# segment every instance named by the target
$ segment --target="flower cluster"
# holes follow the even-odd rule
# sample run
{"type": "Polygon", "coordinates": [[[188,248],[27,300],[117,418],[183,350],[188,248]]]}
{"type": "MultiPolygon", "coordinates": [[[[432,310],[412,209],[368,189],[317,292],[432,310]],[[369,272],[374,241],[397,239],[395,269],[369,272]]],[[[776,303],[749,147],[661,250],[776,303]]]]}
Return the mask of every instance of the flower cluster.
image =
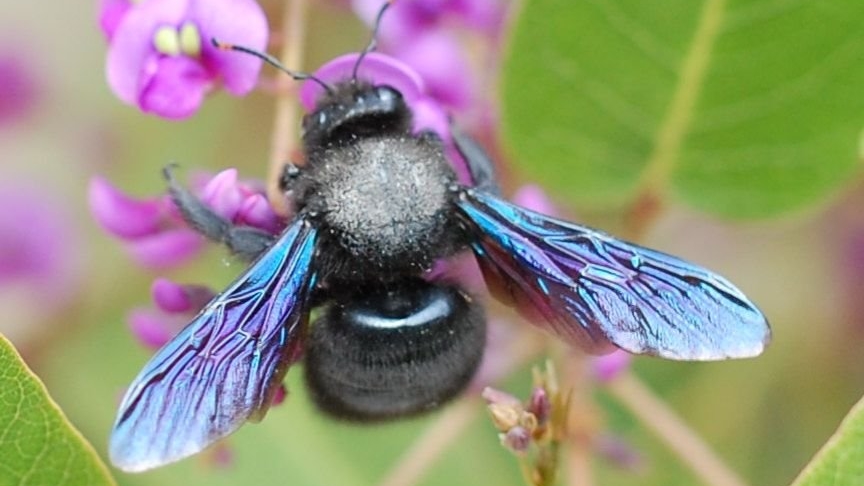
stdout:
{"type": "MultiPolygon", "coordinates": [[[[409,0],[393,2],[379,30],[378,41],[382,51],[408,64],[428,83],[430,92],[434,98],[449,110],[463,111],[474,107],[478,92],[477,77],[471,66],[477,64],[470,62],[460,35],[464,30],[478,35],[492,44],[497,43],[502,27],[507,5],[506,0],[444,0],[426,1],[409,0]]],[[[374,22],[377,14],[384,2],[380,0],[352,0],[352,6],[359,16],[371,26],[374,22]]]]}
{"type": "Polygon", "coordinates": [[[269,32],[266,17],[254,0],[101,0],[99,24],[109,43],[106,70],[108,83],[115,95],[124,102],[145,112],[169,119],[181,119],[189,117],[199,109],[205,96],[220,82],[229,93],[239,96],[249,93],[256,85],[262,61],[251,56],[238,56],[221,51],[210,43],[211,38],[219,38],[260,50],[266,47],[269,32]]]}
{"type": "MultiPolygon", "coordinates": [[[[143,266],[150,268],[168,268],[184,263],[199,253],[203,246],[203,238],[185,224],[169,195],[140,199],[125,195],[103,178],[97,176],[91,180],[89,190],[89,202],[91,211],[97,221],[106,231],[122,240],[134,259],[143,266]]],[[[237,169],[227,169],[210,178],[201,177],[196,185],[198,196],[219,214],[232,222],[256,227],[276,233],[282,228],[282,222],[272,209],[264,196],[263,183],[237,181],[237,169]]]]}

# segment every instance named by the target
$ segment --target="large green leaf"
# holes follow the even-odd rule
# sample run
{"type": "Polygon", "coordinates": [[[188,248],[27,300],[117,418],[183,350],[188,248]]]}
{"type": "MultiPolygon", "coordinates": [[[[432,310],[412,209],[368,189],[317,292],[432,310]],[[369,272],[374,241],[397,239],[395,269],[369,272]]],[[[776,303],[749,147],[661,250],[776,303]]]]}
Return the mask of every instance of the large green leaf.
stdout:
{"type": "Polygon", "coordinates": [[[657,3],[640,0],[527,0],[517,18],[503,69],[503,119],[505,138],[515,162],[528,177],[539,180],[558,196],[583,205],[598,207],[623,205],[646,193],[666,197],[671,195],[692,206],[727,217],[746,218],[766,217],[802,208],[826,199],[857,172],[859,139],[864,123],[864,2],[857,0],[672,0],[657,3]]]}
{"type": "Polygon", "coordinates": [[[859,486],[864,484],[864,398],[853,407],[836,432],[796,480],[792,486],[859,486]]]}
{"type": "Polygon", "coordinates": [[[115,484],[103,463],[90,445],[71,424],[50,397],[42,383],[26,366],[12,345],[0,334],[0,486],[46,486],[95,486],[115,484]]]}

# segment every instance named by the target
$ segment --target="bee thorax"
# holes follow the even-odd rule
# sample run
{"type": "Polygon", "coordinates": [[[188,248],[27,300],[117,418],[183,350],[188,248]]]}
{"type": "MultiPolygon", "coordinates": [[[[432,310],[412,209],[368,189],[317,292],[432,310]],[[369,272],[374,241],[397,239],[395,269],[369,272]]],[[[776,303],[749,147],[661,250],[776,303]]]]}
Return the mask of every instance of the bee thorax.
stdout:
{"type": "Polygon", "coordinates": [[[360,139],[348,144],[328,149],[310,163],[309,188],[304,194],[305,204],[320,215],[323,232],[328,243],[349,260],[342,265],[352,273],[372,271],[381,274],[415,274],[431,265],[435,260],[453,252],[458,240],[449,188],[455,180],[455,174],[447,161],[439,144],[423,139],[408,136],[360,139]]]}

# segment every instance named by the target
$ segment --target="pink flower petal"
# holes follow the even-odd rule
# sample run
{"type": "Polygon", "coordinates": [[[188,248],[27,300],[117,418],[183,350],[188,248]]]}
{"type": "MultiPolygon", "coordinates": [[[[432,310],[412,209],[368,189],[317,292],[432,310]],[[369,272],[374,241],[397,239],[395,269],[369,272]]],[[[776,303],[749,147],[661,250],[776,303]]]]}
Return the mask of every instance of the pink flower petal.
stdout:
{"type": "Polygon", "coordinates": [[[234,220],[244,199],[243,192],[238,184],[237,176],[238,174],[236,169],[230,168],[217,173],[205,186],[201,194],[201,200],[205,203],[218,214],[229,220],[234,220]]]}
{"type": "Polygon", "coordinates": [[[127,322],[134,336],[144,345],[152,349],[157,349],[163,346],[172,338],[175,333],[172,328],[176,327],[167,321],[173,320],[163,313],[152,309],[144,308],[138,308],[131,310],[127,318],[127,322]]]}
{"type": "Polygon", "coordinates": [[[464,53],[464,47],[457,42],[454,36],[443,30],[432,30],[420,35],[414,34],[410,42],[404,42],[392,46],[391,51],[394,56],[414,68],[427,85],[427,93],[436,100],[454,109],[463,109],[469,106],[473,98],[471,69],[464,53]]]}
{"type": "Polygon", "coordinates": [[[165,118],[178,120],[189,117],[198,110],[206,94],[212,86],[213,78],[197,60],[186,56],[157,56],[156,61],[156,66],[152,73],[144,71],[142,75],[141,90],[138,97],[138,106],[145,112],[155,114],[165,118]]]}
{"type": "Polygon", "coordinates": [[[151,294],[154,301],[159,308],[167,312],[176,313],[186,312],[192,310],[189,297],[183,286],[163,278],[158,278],[151,284],[151,294]]]}
{"type": "MultiPolygon", "coordinates": [[[[371,80],[377,85],[387,85],[399,91],[410,106],[413,101],[424,96],[425,88],[423,81],[415,71],[403,62],[389,56],[373,52],[365,57],[358,70],[358,79],[371,80]]],[[[328,83],[335,83],[341,81],[349,80],[359,54],[353,53],[338,57],[325,64],[315,72],[316,77],[328,83]]],[[[307,111],[313,110],[318,100],[324,93],[323,88],[315,82],[306,81],[301,88],[300,93],[301,102],[307,111]]]]}
{"type": "Polygon", "coordinates": [[[279,232],[284,228],[284,224],[282,220],[273,210],[265,196],[261,194],[252,194],[243,201],[237,214],[237,222],[265,230],[275,234],[279,232]]]}
{"type": "Polygon", "coordinates": [[[129,250],[133,258],[140,264],[146,267],[157,269],[171,267],[184,263],[197,254],[203,246],[204,240],[201,236],[189,229],[184,228],[165,231],[130,242],[129,250]]]}
{"type": "Polygon", "coordinates": [[[137,4],[127,12],[122,22],[117,26],[110,44],[106,61],[106,71],[108,84],[117,97],[129,105],[137,106],[139,98],[141,74],[147,62],[155,52],[153,45],[153,35],[158,27],[166,25],[177,26],[184,20],[191,0],[148,0],[137,4]]]}
{"type": "Polygon", "coordinates": [[[194,313],[199,311],[208,302],[212,299],[215,294],[208,287],[197,285],[182,285],[163,278],[157,278],[151,286],[151,294],[154,302],[160,310],[170,313],[194,313]]]}
{"type": "Polygon", "coordinates": [[[536,185],[529,184],[521,187],[517,190],[512,199],[514,203],[531,210],[543,214],[551,216],[556,216],[559,212],[552,202],[548,197],[543,189],[536,185]]]}
{"type": "Polygon", "coordinates": [[[112,38],[115,31],[127,13],[134,5],[131,0],[101,0],[99,8],[99,24],[101,29],[109,40],[112,38]]]}
{"type": "Polygon", "coordinates": [[[450,134],[450,123],[447,114],[439,103],[431,98],[427,97],[415,98],[410,105],[413,116],[413,123],[412,128],[415,133],[426,131],[431,131],[437,134],[445,143],[449,143],[452,138],[450,134]]]}
{"type": "Polygon", "coordinates": [[[88,190],[88,199],[91,213],[102,227],[114,235],[127,239],[133,239],[153,234],[158,231],[162,217],[161,202],[155,199],[145,200],[136,200],[124,194],[118,190],[102,177],[95,176],[90,179],[88,190]]]}
{"type": "Polygon", "coordinates": [[[623,372],[628,369],[632,359],[631,355],[621,350],[617,350],[609,354],[592,358],[592,367],[594,376],[597,381],[601,383],[607,383],[613,380],[623,372]]]}
{"type": "Polygon", "coordinates": [[[256,86],[261,67],[262,61],[250,55],[234,52],[221,51],[212,45],[211,39],[215,38],[221,41],[244,46],[261,51],[266,48],[269,35],[269,29],[266,17],[258,3],[253,0],[221,0],[217,2],[206,0],[194,0],[191,5],[190,17],[199,27],[202,40],[202,55],[208,67],[222,77],[226,90],[235,95],[245,95],[256,86]]]}

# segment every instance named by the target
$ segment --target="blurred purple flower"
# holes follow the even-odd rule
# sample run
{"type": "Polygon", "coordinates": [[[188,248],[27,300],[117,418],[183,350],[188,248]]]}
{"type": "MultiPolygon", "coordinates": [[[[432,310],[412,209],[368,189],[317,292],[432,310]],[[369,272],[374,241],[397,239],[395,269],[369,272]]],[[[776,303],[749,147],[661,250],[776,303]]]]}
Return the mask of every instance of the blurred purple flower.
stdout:
{"type": "MultiPolygon", "coordinates": [[[[380,30],[380,37],[385,42],[398,42],[413,39],[413,36],[424,31],[445,28],[453,24],[481,32],[486,35],[495,36],[502,28],[508,2],[504,0],[399,0],[392,3],[380,30]]],[[[351,0],[352,6],[358,16],[371,26],[386,0],[351,0]]]]}
{"type": "Polygon", "coordinates": [[[75,232],[65,205],[52,196],[37,189],[29,189],[6,182],[0,189],[0,241],[0,286],[20,283],[32,289],[42,302],[53,304],[64,304],[74,292],[74,282],[78,264],[75,257],[78,237],[75,232]]]}
{"type": "Polygon", "coordinates": [[[135,6],[136,2],[132,0],[101,0],[98,10],[98,19],[99,25],[109,42],[112,38],[117,27],[131,8],[135,6]]]}
{"type": "MultiPolygon", "coordinates": [[[[203,247],[204,239],[183,221],[169,196],[165,195],[144,199],[135,199],[121,192],[103,178],[97,176],[91,179],[89,190],[89,201],[91,212],[99,224],[107,231],[125,242],[128,250],[137,262],[148,268],[164,268],[178,265],[197,255],[203,247]]],[[[234,223],[252,226],[277,234],[282,229],[282,222],[265,200],[263,184],[238,182],[236,169],[228,169],[197,185],[199,197],[216,212],[234,223]]]]}
{"type": "MultiPolygon", "coordinates": [[[[490,44],[497,44],[507,5],[503,0],[407,0],[394,2],[381,24],[378,34],[378,42],[381,50],[408,64],[419,72],[429,87],[428,93],[440,103],[452,110],[464,110],[473,106],[476,96],[476,73],[472,73],[464,44],[453,27],[473,30],[487,38],[490,44]]],[[[357,15],[372,26],[384,0],[353,0],[352,5],[357,15]]]]}
{"type": "Polygon", "coordinates": [[[539,186],[531,184],[527,184],[520,187],[514,194],[512,200],[516,204],[531,210],[545,215],[556,216],[560,213],[543,189],[539,186]]]}
{"type": "Polygon", "coordinates": [[[133,334],[143,345],[154,350],[163,346],[187,324],[191,321],[194,316],[215,294],[211,289],[202,286],[194,285],[180,285],[169,280],[160,278],[155,280],[150,288],[155,307],[145,307],[133,309],[127,318],[129,326],[133,334]]]}
{"type": "MultiPolygon", "coordinates": [[[[449,157],[461,181],[467,182],[471,179],[463,160],[457,154],[453,145],[448,114],[441,102],[430,93],[424,80],[415,69],[394,57],[373,52],[366,55],[358,69],[357,75],[360,80],[372,82],[377,85],[387,85],[400,92],[413,115],[413,128],[415,133],[430,131],[438,135],[444,143],[449,157]]],[[[350,79],[359,54],[354,53],[337,57],[322,66],[313,74],[319,79],[330,85],[350,79]]],[[[302,105],[308,112],[313,110],[318,100],[325,94],[323,89],[318,83],[307,81],[302,86],[299,93],[302,105]]]]}
{"type": "Polygon", "coordinates": [[[100,15],[100,26],[110,40],[106,66],[109,86],[121,100],[146,112],[170,119],[182,119],[190,116],[198,110],[206,94],[221,80],[229,93],[240,96],[246,94],[255,87],[262,62],[255,57],[220,51],[209,40],[214,38],[260,50],[266,46],[268,35],[267,20],[259,5],[253,0],[148,0],[131,5],[120,0],[103,0],[100,15]]]}
{"type": "MultiPolygon", "coordinates": [[[[429,93],[422,77],[413,68],[390,56],[374,52],[368,54],[359,66],[357,75],[360,80],[373,82],[377,85],[387,85],[400,92],[414,115],[414,132],[433,131],[443,140],[450,141],[450,129],[446,111],[429,93]]],[[[337,57],[322,66],[313,74],[326,83],[333,84],[350,79],[359,54],[354,53],[337,57]]],[[[309,81],[303,84],[300,91],[300,100],[307,112],[313,111],[316,103],[324,94],[323,88],[316,83],[309,81]]]]}
{"type": "Polygon", "coordinates": [[[594,379],[600,383],[607,383],[613,380],[629,368],[630,363],[632,360],[632,356],[626,352],[621,350],[616,350],[609,354],[601,356],[593,357],[591,361],[591,365],[594,379]]]}
{"type": "Polygon", "coordinates": [[[138,263],[149,268],[162,268],[176,266],[197,255],[203,246],[203,240],[197,233],[186,227],[173,208],[173,204],[167,196],[162,196],[145,199],[134,199],[122,193],[106,180],[98,176],[91,179],[89,187],[89,203],[91,212],[99,224],[107,231],[125,242],[127,249],[138,263]]]}
{"type": "Polygon", "coordinates": [[[11,49],[0,53],[0,127],[6,126],[24,119],[33,112],[39,98],[41,89],[34,68],[25,56],[21,52],[11,49]]]}
{"type": "Polygon", "coordinates": [[[387,50],[392,56],[406,63],[416,70],[428,86],[429,95],[443,105],[452,110],[465,110],[471,107],[474,97],[474,83],[465,77],[471,73],[470,63],[464,53],[465,45],[460,45],[455,37],[439,30],[433,30],[415,35],[410,42],[395,44],[387,50]]]}

